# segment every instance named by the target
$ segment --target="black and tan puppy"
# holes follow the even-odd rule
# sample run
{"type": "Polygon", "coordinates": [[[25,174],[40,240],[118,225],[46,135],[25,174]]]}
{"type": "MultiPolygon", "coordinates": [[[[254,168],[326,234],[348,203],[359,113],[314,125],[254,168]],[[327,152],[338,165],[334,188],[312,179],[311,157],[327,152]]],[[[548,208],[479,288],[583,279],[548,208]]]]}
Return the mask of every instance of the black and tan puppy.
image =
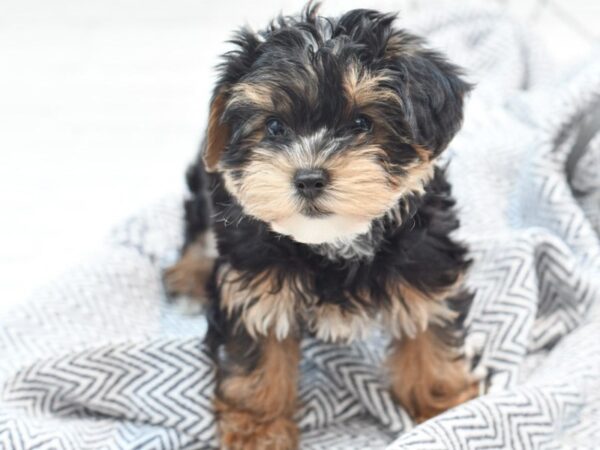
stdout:
{"type": "Polygon", "coordinates": [[[298,443],[298,431],[293,419],[296,402],[300,337],[306,333],[326,341],[345,342],[363,338],[374,325],[383,326],[393,338],[387,364],[393,395],[419,422],[475,396],[475,384],[461,355],[461,324],[471,299],[460,287],[467,266],[466,249],[448,236],[458,225],[448,182],[434,162],[461,126],[464,95],[470,90],[455,67],[437,52],[427,49],[420,38],[393,27],[394,16],[370,10],[354,10],[336,19],[317,16],[317,8],[309,6],[300,17],[281,17],[262,32],[240,31],[234,41],[238,49],[224,55],[211,105],[208,128],[199,159],[186,176],[193,197],[186,202],[186,241],[181,260],[165,274],[166,285],[171,292],[209,301],[210,339],[219,367],[215,403],[222,445],[226,449],[294,449],[298,443]],[[218,257],[211,256],[211,242],[216,238],[218,257]]]}

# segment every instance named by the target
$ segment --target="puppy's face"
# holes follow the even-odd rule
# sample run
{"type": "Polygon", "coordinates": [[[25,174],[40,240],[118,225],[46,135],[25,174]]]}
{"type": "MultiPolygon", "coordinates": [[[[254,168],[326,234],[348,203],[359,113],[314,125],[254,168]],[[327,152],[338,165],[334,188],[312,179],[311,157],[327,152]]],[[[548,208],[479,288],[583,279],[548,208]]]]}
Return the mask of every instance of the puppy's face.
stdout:
{"type": "Polygon", "coordinates": [[[402,196],[422,190],[432,174],[432,161],[444,149],[459,127],[462,119],[462,99],[469,86],[458,77],[457,69],[436,53],[425,49],[420,39],[391,27],[394,17],[367,10],[351,11],[337,20],[320,18],[313,7],[299,19],[283,18],[262,33],[240,32],[235,42],[240,48],[225,55],[220,81],[213,97],[204,155],[207,169],[221,172],[227,188],[248,214],[268,223],[274,231],[287,235],[300,242],[315,244],[347,239],[368,231],[372,222],[393,208],[402,196]]]}

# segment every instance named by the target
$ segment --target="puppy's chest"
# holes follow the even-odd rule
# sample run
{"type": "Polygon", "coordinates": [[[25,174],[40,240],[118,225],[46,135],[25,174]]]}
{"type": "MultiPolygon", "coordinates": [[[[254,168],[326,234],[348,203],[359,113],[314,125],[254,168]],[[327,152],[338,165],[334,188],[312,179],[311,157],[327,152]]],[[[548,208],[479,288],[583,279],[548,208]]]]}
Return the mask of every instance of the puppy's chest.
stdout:
{"type": "Polygon", "coordinates": [[[221,307],[226,310],[231,318],[241,322],[252,336],[257,336],[273,333],[280,339],[300,331],[306,331],[325,341],[351,341],[366,337],[370,328],[376,323],[377,315],[363,304],[359,305],[340,305],[318,299],[315,293],[298,284],[296,280],[285,280],[280,284],[269,277],[259,278],[247,285],[242,279],[236,280],[236,275],[228,271],[221,279],[221,307]]]}
{"type": "Polygon", "coordinates": [[[350,342],[363,339],[367,337],[371,329],[379,324],[380,314],[366,301],[360,305],[351,305],[345,304],[339,305],[335,303],[319,302],[313,298],[310,302],[305,299],[297,299],[297,316],[298,326],[305,331],[321,340],[329,342],[350,342]]]}

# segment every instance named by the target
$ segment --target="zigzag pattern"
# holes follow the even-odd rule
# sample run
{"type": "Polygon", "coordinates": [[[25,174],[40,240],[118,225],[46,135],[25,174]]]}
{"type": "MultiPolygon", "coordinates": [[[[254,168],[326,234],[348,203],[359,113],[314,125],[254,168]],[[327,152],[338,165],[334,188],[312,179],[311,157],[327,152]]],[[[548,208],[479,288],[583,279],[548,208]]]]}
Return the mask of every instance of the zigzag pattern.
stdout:
{"type": "Polygon", "coordinates": [[[598,390],[600,386],[600,328],[598,319],[579,328],[560,343],[538,372],[534,373],[525,385],[503,392],[482,397],[424,424],[411,433],[397,440],[390,449],[419,448],[435,449],[450,448],[466,448],[470,449],[489,448],[503,449],[508,448],[530,449],[547,448],[563,448],[571,439],[575,441],[584,438],[589,444],[595,446],[592,436],[598,436],[598,404],[590,401],[599,399],[598,390]],[[596,424],[590,421],[592,415],[596,424]]]}
{"type": "Polygon", "coordinates": [[[208,441],[214,436],[214,425],[210,400],[213,388],[213,367],[198,338],[183,340],[161,340],[108,345],[37,362],[24,370],[17,371],[6,385],[3,401],[10,405],[12,414],[35,417],[41,412],[52,417],[70,420],[83,416],[110,417],[144,424],[148,426],[172,429],[180,439],[208,441]]]}
{"type": "Polygon", "coordinates": [[[528,335],[523,333],[523,329],[530,329],[535,319],[537,305],[535,277],[532,268],[531,246],[526,238],[518,240],[514,239],[509,252],[502,241],[495,243],[487,242],[487,248],[474,254],[479,266],[473,273],[470,284],[478,294],[470,322],[471,336],[478,336],[478,340],[486,342],[481,363],[491,371],[495,379],[493,385],[503,389],[513,384],[518,374],[519,367],[526,354],[528,342],[528,335]]]}
{"type": "MultiPolygon", "coordinates": [[[[489,376],[487,394],[418,426],[393,402],[380,367],[387,340],[377,333],[368,341],[344,347],[308,339],[304,342],[298,418],[304,449],[404,449],[408,450],[597,448],[600,437],[600,211],[597,163],[600,153],[600,130],[588,129],[584,143],[580,119],[600,111],[600,64],[595,63],[578,72],[566,88],[540,92],[505,104],[531,73],[535,82],[544,72],[538,62],[522,58],[539,53],[536,48],[526,53],[525,31],[495,11],[452,8],[414,21],[413,26],[444,42],[454,35],[449,51],[482,78],[482,88],[472,99],[486,114],[468,113],[466,125],[448,153],[453,155],[450,170],[464,224],[459,237],[469,242],[475,263],[468,281],[477,294],[468,321],[468,346],[489,376]]],[[[216,429],[211,404],[214,381],[213,365],[201,342],[207,324],[203,317],[182,317],[163,300],[160,271],[174,260],[181,242],[181,200],[169,198],[144,211],[116,229],[103,252],[34,295],[32,300],[0,320],[0,450],[195,449],[217,448],[216,429]]]]}
{"type": "Polygon", "coordinates": [[[385,429],[396,433],[404,431],[411,427],[411,421],[408,415],[400,408],[394,402],[389,391],[384,384],[381,369],[381,354],[378,354],[366,344],[361,344],[350,346],[331,345],[311,340],[303,348],[305,356],[323,371],[327,373],[337,385],[347,390],[362,404],[366,411],[379,421],[385,429]]]}
{"type": "Polygon", "coordinates": [[[334,381],[330,375],[312,366],[303,368],[302,373],[310,373],[310,377],[306,376],[301,379],[299,394],[302,399],[301,406],[297,414],[297,419],[301,428],[305,430],[318,429],[342,423],[357,416],[365,414],[365,410],[361,403],[348,391],[334,381]]]}

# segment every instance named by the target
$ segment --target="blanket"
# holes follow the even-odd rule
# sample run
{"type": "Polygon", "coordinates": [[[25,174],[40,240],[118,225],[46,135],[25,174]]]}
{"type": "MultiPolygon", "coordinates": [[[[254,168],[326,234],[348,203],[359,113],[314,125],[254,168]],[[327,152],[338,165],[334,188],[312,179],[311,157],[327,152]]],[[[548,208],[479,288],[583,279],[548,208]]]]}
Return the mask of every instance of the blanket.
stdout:
{"type": "MultiPolygon", "coordinates": [[[[302,342],[303,358],[297,417],[302,431],[302,449],[590,449],[600,447],[600,106],[600,57],[559,73],[528,31],[496,9],[454,8],[433,10],[405,20],[406,26],[426,36],[466,69],[469,79],[478,85],[468,103],[465,125],[445,155],[463,226],[456,237],[470,243],[474,265],[467,281],[476,293],[468,321],[467,347],[488,379],[486,394],[417,426],[392,399],[380,368],[385,335],[352,345],[331,345],[308,338],[302,342]]],[[[218,446],[211,400],[214,387],[214,368],[203,344],[206,322],[202,315],[184,315],[164,298],[160,272],[175,260],[182,240],[182,197],[162,199],[117,227],[101,252],[69,271],[0,319],[0,449],[209,449],[218,446]]]]}

